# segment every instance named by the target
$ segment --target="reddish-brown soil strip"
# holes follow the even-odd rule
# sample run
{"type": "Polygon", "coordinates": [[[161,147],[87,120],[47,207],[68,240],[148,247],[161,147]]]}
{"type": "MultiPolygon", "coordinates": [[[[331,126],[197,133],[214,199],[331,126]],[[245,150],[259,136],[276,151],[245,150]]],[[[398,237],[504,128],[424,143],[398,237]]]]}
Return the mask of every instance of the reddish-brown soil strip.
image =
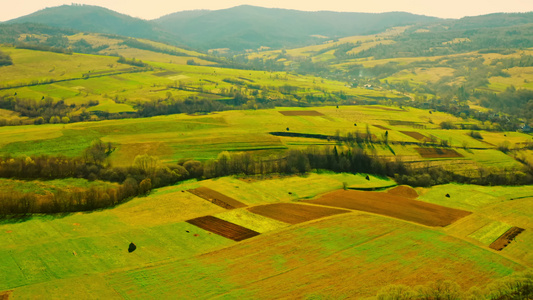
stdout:
{"type": "Polygon", "coordinates": [[[333,215],[350,212],[346,210],[344,210],[299,204],[289,203],[277,203],[265,205],[257,206],[247,208],[250,212],[290,224],[295,224],[333,215]]]}
{"type": "Polygon", "coordinates": [[[10,295],[12,291],[6,291],[4,292],[0,292],[0,300],[8,300],[10,295]]]}
{"type": "Polygon", "coordinates": [[[418,132],[412,131],[399,131],[402,133],[420,141],[428,140],[429,141],[430,139],[423,135],[418,132]]]}
{"type": "Polygon", "coordinates": [[[372,125],[375,127],[385,130],[392,130],[390,128],[380,125],[372,125]]]}
{"type": "Polygon", "coordinates": [[[501,236],[495,241],[488,246],[491,248],[500,251],[513,241],[516,236],[525,230],[521,228],[517,227],[512,227],[501,236]]]}
{"type": "Polygon", "coordinates": [[[394,195],[403,197],[411,199],[415,199],[419,196],[416,190],[409,186],[401,185],[403,186],[398,186],[388,190],[387,193],[394,195]]]}
{"type": "Polygon", "coordinates": [[[462,155],[453,149],[433,148],[415,148],[416,151],[424,158],[450,158],[463,157],[463,155],[462,155]]]}
{"type": "Polygon", "coordinates": [[[418,125],[418,123],[412,121],[394,120],[387,120],[388,123],[393,126],[396,125],[400,125],[409,126],[418,125]]]}
{"type": "Polygon", "coordinates": [[[348,190],[339,190],[324,195],[317,199],[304,201],[310,203],[349,209],[362,211],[384,215],[396,218],[414,222],[429,226],[437,226],[444,227],[472,213],[470,212],[446,207],[429,203],[414,200],[384,192],[372,192],[348,190]]]}
{"type": "Polygon", "coordinates": [[[278,112],[285,116],[323,116],[325,115],[321,113],[313,110],[306,110],[302,111],[280,111],[278,112]]]}
{"type": "Polygon", "coordinates": [[[246,207],[247,205],[225,195],[213,190],[206,187],[199,187],[199,188],[188,190],[187,191],[195,195],[213,203],[213,204],[217,205],[226,209],[231,209],[243,207],[246,207]]]}
{"type": "Polygon", "coordinates": [[[203,229],[227,238],[231,239],[235,241],[240,241],[259,235],[259,233],[257,232],[241,226],[212,216],[205,216],[185,221],[203,229]]]}

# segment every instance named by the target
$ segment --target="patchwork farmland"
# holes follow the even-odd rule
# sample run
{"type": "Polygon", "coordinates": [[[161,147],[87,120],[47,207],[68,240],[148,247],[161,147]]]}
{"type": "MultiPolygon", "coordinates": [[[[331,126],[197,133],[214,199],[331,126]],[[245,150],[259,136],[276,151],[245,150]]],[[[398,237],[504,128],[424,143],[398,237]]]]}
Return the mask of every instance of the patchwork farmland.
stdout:
{"type": "MultiPolygon", "coordinates": [[[[531,281],[533,262],[533,186],[533,173],[533,142],[529,127],[533,66],[526,36],[519,49],[478,49],[446,56],[433,56],[478,45],[481,40],[461,38],[440,40],[420,57],[403,57],[404,34],[432,35],[414,26],[393,28],[375,35],[344,38],[298,49],[250,51],[234,57],[231,53],[213,55],[132,37],[80,32],[58,33],[59,41],[73,48],[83,44],[85,54],[24,49],[16,41],[54,41],[48,34],[22,34],[0,48],[0,299],[364,299],[415,298],[415,294],[437,299],[431,292],[445,290],[449,299],[505,299],[499,292],[531,281]],[[385,51],[370,55],[374,47],[385,51]]],[[[505,42],[530,27],[506,29],[505,42]]],[[[9,30],[0,30],[3,39],[9,30]]]]}
{"type": "MultiPolygon", "coordinates": [[[[0,225],[0,237],[9,242],[0,246],[4,259],[2,266],[17,264],[22,268],[16,273],[2,272],[1,287],[10,297],[34,298],[70,295],[82,292],[87,296],[106,295],[110,298],[166,297],[190,295],[191,291],[200,298],[224,295],[269,298],[320,295],[326,297],[367,297],[375,295],[381,285],[406,284],[426,284],[431,280],[452,280],[461,273],[464,290],[474,286],[485,287],[488,283],[513,273],[525,270],[533,261],[528,249],[533,241],[530,212],[503,214],[501,210],[491,210],[491,202],[475,202],[469,211],[454,208],[456,192],[451,192],[451,206],[433,204],[425,200],[431,195],[433,188],[423,190],[400,186],[377,192],[339,189],[344,181],[356,183],[364,175],[332,174],[306,177],[268,178],[249,181],[228,177],[164,188],[147,197],[136,198],[114,209],[86,214],[75,214],[61,218],[36,217],[26,222],[0,225]],[[476,230],[461,235],[457,227],[464,226],[475,219],[488,217],[525,229],[506,247],[499,251],[491,250],[492,246],[473,243],[469,235],[476,230]],[[198,190],[221,199],[232,199],[244,205],[229,210],[185,190],[198,190]],[[194,216],[184,211],[176,214],[161,214],[159,208],[164,198],[170,206],[194,206],[194,216]],[[258,202],[248,196],[263,190],[278,190],[293,190],[299,197],[284,192],[271,194],[272,198],[258,202]],[[321,188],[311,192],[312,199],[299,198],[311,182],[321,188]],[[301,287],[302,283],[317,277],[319,273],[332,279],[301,287]],[[176,278],[190,286],[189,292],[176,287],[176,278]],[[127,246],[131,240],[138,248],[128,255],[127,246]],[[142,214],[133,221],[128,213],[142,210],[142,214]],[[346,273],[355,284],[344,285],[346,273]],[[419,267],[414,269],[401,267],[405,262],[419,267]],[[68,235],[50,229],[69,229],[68,235]],[[365,274],[365,284],[356,279],[365,274]],[[431,279],[420,275],[432,273],[431,279]],[[251,276],[257,280],[252,282],[246,280],[251,276]],[[31,260],[27,255],[28,251],[33,253],[31,260]],[[92,264],[81,263],[92,259],[92,264]],[[27,240],[30,232],[34,238],[27,240]],[[150,285],[150,295],[145,286],[150,285]]],[[[514,203],[510,196],[521,189],[521,194],[533,194],[531,189],[511,188],[494,191],[489,187],[478,187],[466,196],[473,199],[486,193],[494,193],[500,203],[514,203]]],[[[441,193],[447,187],[435,187],[435,193],[441,193]]],[[[498,242],[502,237],[494,236],[492,242],[498,242]]],[[[533,198],[522,198],[526,203],[533,198]]]]}

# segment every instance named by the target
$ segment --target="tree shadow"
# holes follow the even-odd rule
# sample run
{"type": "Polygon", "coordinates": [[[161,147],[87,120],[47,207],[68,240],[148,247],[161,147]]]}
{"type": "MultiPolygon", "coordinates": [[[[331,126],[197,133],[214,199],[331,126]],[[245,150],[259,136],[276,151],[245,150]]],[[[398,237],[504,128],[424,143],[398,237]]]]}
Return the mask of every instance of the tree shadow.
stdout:
{"type": "Polygon", "coordinates": [[[68,216],[74,213],[70,212],[68,213],[43,214],[30,214],[8,215],[1,215],[0,218],[0,225],[11,224],[23,223],[29,221],[33,219],[40,219],[47,220],[60,219],[68,216]]]}

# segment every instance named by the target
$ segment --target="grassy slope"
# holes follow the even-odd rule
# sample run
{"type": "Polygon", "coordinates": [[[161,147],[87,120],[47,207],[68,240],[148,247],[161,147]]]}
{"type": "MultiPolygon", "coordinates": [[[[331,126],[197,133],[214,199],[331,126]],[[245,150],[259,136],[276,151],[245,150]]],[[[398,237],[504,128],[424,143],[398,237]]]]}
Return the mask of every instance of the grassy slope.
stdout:
{"type": "MultiPolygon", "coordinates": [[[[417,140],[399,131],[416,131],[427,137],[436,136],[436,141],[445,140],[455,147],[477,147],[482,149],[457,149],[465,157],[452,160],[473,166],[498,167],[512,168],[521,166],[513,158],[493,149],[499,144],[507,140],[512,147],[524,142],[530,135],[519,133],[510,133],[481,132],[485,141],[493,144],[483,143],[467,135],[467,131],[457,130],[440,130],[436,124],[445,121],[459,122],[462,120],[449,115],[437,112],[430,115],[423,109],[390,110],[386,107],[343,106],[339,107],[322,107],[307,109],[321,112],[326,116],[283,116],[278,110],[302,110],[302,108],[286,108],[263,110],[229,111],[197,116],[177,115],[138,119],[129,119],[82,123],[49,125],[9,127],[0,128],[0,154],[22,155],[41,154],[63,154],[69,156],[79,155],[96,138],[117,144],[117,149],[110,157],[113,164],[122,166],[131,164],[136,155],[147,153],[158,157],[165,162],[174,162],[182,158],[210,159],[215,158],[221,151],[253,151],[260,155],[267,156],[288,148],[304,148],[310,145],[335,145],[333,141],[303,138],[271,136],[268,132],[285,131],[288,127],[291,132],[333,135],[338,131],[342,134],[358,131],[365,134],[367,124],[371,132],[380,140],[384,137],[386,130],[372,125],[379,125],[389,128],[388,140],[395,142],[418,142],[417,140]],[[390,125],[388,120],[408,121],[423,125],[427,129],[418,129],[404,125],[390,125]],[[434,122],[429,124],[429,118],[434,122]]],[[[406,160],[437,162],[441,159],[422,159],[412,145],[393,144],[389,147],[384,145],[375,145],[374,149],[378,155],[393,157],[401,157],[406,160]]],[[[452,167],[456,165],[448,159],[441,161],[446,166],[452,167]]]]}
{"type": "Polygon", "coordinates": [[[67,297],[74,294],[89,298],[97,296],[109,298],[212,297],[265,297],[269,298],[318,296],[331,297],[365,297],[374,295],[381,286],[391,284],[422,284],[441,279],[453,279],[466,289],[474,285],[482,286],[533,264],[533,257],[527,250],[533,239],[531,224],[530,198],[509,201],[514,196],[531,196],[531,191],[520,187],[480,187],[464,185],[447,185],[419,191],[421,200],[469,210],[475,213],[444,229],[435,229],[376,215],[357,212],[293,226],[252,214],[244,209],[227,211],[183,190],[205,185],[250,205],[274,202],[292,202],[296,197],[286,192],[291,191],[300,197],[310,197],[340,187],[343,182],[358,183],[363,176],[340,174],[312,174],[305,177],[293,177],[246,181],[229,177],[199,182],[190,181],[181,185],[159,189],[147,197],[136,198],[113,209],[85,214],[78,213],[60,218],[39,217],[20,223],[0,225],[0,239],[7,241],[0,246],[1,291],[14,289],[14,297],[67,297]],[[208,214],[263,232],[261,236],[239,243],[208,233],[182,221],[208,214]],[[525,232],[501,252],[492,251],[485,246],[492,235],[487,229],[484,235],[472,236],[469,229],[487,221],[526,228],[525,232]],[[139,247],[131,254],[127,254],[127,246],[132,240],[139,247]],[[448,198],[441,195],[445,190],[453,196],[448,198]]]}

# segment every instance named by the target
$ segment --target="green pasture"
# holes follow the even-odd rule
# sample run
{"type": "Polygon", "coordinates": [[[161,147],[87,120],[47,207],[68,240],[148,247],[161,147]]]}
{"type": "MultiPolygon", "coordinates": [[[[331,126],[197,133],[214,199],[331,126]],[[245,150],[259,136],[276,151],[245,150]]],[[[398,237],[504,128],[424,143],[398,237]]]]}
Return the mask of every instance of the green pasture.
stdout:
{"type": "Polygon", "coordinates": [[[191,216],[184,211],[188,209],[191,214],[200,215],[223,211],[224,210],[200,198],[192,199],[193,194],[178,192],[160,195],[156,193],[147,197],[137,198],[116,208],[92,213],[77,213],[62,217],[45,216],[41,217],[37,216],[28,221],[17,223],[5,223],[0,225],[0,239],[4,241],[0,247],[1,258],[0,263],[0,290],[5,290],[20,286],[59,279],[75,277],[81,274],[94,274],[167,260],[187,257],[233,244],[232,241],[204,231],[183,221],[191,216]],[[138,248],[137,252],[129,254],[127,250],[130,242],[135,242],[138,248]]]}
{"type": "Polygon", "coordinates": [[[302,176],[284,176],[272,178],[268,176],[264,177],[260,176],[246,177],[241,178],[227,177],[213,179],[201,182],[202,185],[211,188],[246,204],[251,205],[280,202],[293,201],[300,199],[308,199],[324,193],[343,188],[344,184],[349,188],[358,188],[362,189],[375,188],[383,188],[395,185],[395,182],[386,178],[380,178],[369,175],[370,180],[365,180],[366,174],[354,174],[342,173],[338,174],[326,172],[318,174],[312,173],[302,176]]]}
{"type": "Polygon", "coordinates": [[[35,80],[52,79],[57,80],[73,78],[81,78],[83,73],[106,70],[115,71],[128,65],[123,65],[116,62],[117,57],[111,57],[81,54],[75,54],[69,55],[50,52],[39,51],[20,49],[2,46],[0,50],[10,55],[14,65],[3,67],[0,76],[0,81],[2,85],[9,84],[24,84],[35,80]]]}
{"type": "Polygon", "coordinates": [[[513,226],[499,221],[495,221],[486,225],[474,232],[468,236],[475,239],[488,246],[513,226]]]}
{"type": "MultiPolygon", "coordinates": [[[[461,285],[467,289],[473,285],[484,286],[491,281],[525,269],[521,265],[490,251],[430,229],[388,218],[366,214],[353,213],[333,218],[286,228],[271,234],[266,234],[211,253],[187,258],[181,258],[191,252],[180,249],[174,258],[145,264],[141,262],[161,250],[145,240],[146,246],[137,241],[138,249],[132,254],[125,253],[115,260],[110,259],[117,251],[93,258],[92,268],[101,270],[124,264],[129,266],[114,271],[100,272],[98,278],[90,273],[82,273],[87,261],[86,256],[103,244],[90,243],[85,239],[78,239],[75,244],[62,245],[67,252],[74,246],[87,246],[75,255],[66,253],[63,263],[67,265],[59,275],[66,275],[76,261],[79,275],[57,279],[40,275],[41,283],[17,286],[13,292],[13,297],[29,297],[73,295],[74,291],[85,292],[87,298],[107,295],[113,298],[208,298],[215,297],[238,298],[253,298],[267,296],[274,298],[303,297],[311,295],[336,298],[343,297],[359,298],[373,296],[381,286],[392,284],[424,285],[431,281],[461,278],[461,285]],[[364,281],[358,280],[363,275],[364,281]]],[[[167,239],[179,242],[174,230],[190,229],[176,226],[164,233],[175,234],[167,239]]],[[[117,244],[112,236],[101,239],[111,248],[117,244]]],[[[48,257],[46,269],[54,269],[53,259],[48,257]]],[[[155,239],[162,237],[155,230],[149,232],[155,239]]],[[[206,242],[200,234],[198,241],[206,242]]]]}
{"type": "MultiPolygon", "coordinates": [[[[280,108],[276,109],[229,111],[200,115],[175,115],[66,124],[9,127],[0,128],[0,154],[22,155],[61,154],[72,156],[78,155],[96,139],[114,143],[117,148],[109,158],[113,164],[126,166],[131,164],[136,155],[148,153],[159,157],[166,162],[175,162],[183,158],[193,158],[204,160],[216,158],[219,153],[225,151],[241,152],[252,151],[260,156],[265,157],[291,148],[300,149],[315,145],[334,145],[338,142],[312,138],[273,136],[269,132],[292,132],[310,134],[334,135],[338,133],[342,136],[357,132],[365,135],[368,129],[379,141],[383,140],[387,130],[390,144],[375,144],[366,150],[380,155],[391,157],[400,157],[406,160],[420,160],[419,154],[414,150],[415,145],[402,145],[401,142],[421,142],[399,131],[411,131],[418,132],[427,137],[435,136],[437,142],[444,140],[451,142],[458,152],[466,156],[460,159],[487,167],[517,167],[521,166],[513,158],[495,150],[495,146],[474,139],[467,135],[467,131],[432,129],[418,129],[405,125],[390,125],[386,120],[408,121],[424,123],[427,111],[416,109],[402,110],[380,106],[332,106],[312,108],[280,108]],[[297,111],[310,110],[320,112],[324,116],[284,116],[279,111],[297,111]],[[488,148],[486,150],[469,149],[470,147],[488,148]],[[384,126],[390,130],[379,128],[373,125],[384,126]]],[[[101,99],[99,104],[88,110],[120,111],[132,111],[130,104],[120,104],[108,99],[101,99]]],[[[514,142],[524,141],[526,134],[508,132],[505,137],[503,133],[481,132],[485,139],[495,142],[499,139],[508,139],[514,142]]],[[[448,115],[435,113],[436,118],[456,119],[448,115]]]]}
{"type": "Polygon", "coordinates": [[[419,200],[455,208],[471,211],[490,205],[500,203],[511,203],[510,200],[523,197],[533,197],[533,186],[493,186],[487,187],[483,186],[456,184],[446,184],[423,189],[420,195],[419,200]],[[448,193],[450,197],[444,197],[448,193]]]}
{"type": "Polygon", "coordinates": [[[416,68],[409,70],[403,70],[391,76],[382,80],[386,80],[389,82],[402,82],[406,80],[411,84],[415,83],[419,83],[436,82],[442,78],[448,76],[452,76],[456,70],[452,68],[444,67],[434,67],[430,68],[416,68]]]}
{"type": "MultiPolygon", "coordinates": [[[[17,223],[0,223],[0,239],[5,242],[0,245],[0,290],[13,290],[13,297],[32,298],[74,295],[81,292],[88,298],[107,296],[111,298],[176,297],[195,295],[200,298],[219,296],[230,297],[246,296],[252,297],[269,293],[277,299],[288,296],[318,294],[330,297],[348,296],[358,297],[375,295],[377,287],[384,284],[425,284],[429,278],[420,274],[432,274],[431,280],[461,278],[461,284],[468,288],[472,285],[483,286],[495,279],[523,270],[533,257],[527,250],[533,236],[527,233],[531,228],[531,198],[511,199],[533,195],[533,190],[526,187],[487,187],[451,184],[419,190],[419,200],[474,211],[471,215],[444,229],[433,229],[378,215],[356,212],[293,226],[251,213],[246,208],[229,211],[185,191],[200,186],[206,186],[251,206],[268,203],[287,202],[313,197],[342,187],[345,182],[349,187],[373,185],[390,186],[391,181],[372,177],[367,181],[364,174],[315,173],[302,176],[268,177],[225,177],[198,182],[192,181],[156,190],[146,197],[137,197],[114,208],[90,213],[77,213],[64,216],[39,216],[17,223]],[[210,214],[262,233],[259,237],[237,243],[193,226],[183,221],[210,214]],[[487,242],[509,226],[519,226],[527,230],[504,250],[505,257],[486,248],[487,242]],[[126,249],[131,241],[137,245],[136,252],[128,253],[126,249]],[[176,280],[187,285],[189,289],[177,288],[176,280]],[[365,276],[364,285],[354,277],[365,276]],[[329,280],[316,280],[325,274],[329,280]],[[347,279],[355,285],[344,285],[347,279]],[[318,282],[310,286],[304,282],[318,282]]],[[[93,183],[75,179],[68,181],[47,181],[50,186],[87,186],[93,183]]]]}
{"type": "Polygon", "coordinates": [[[107,100],[99,101],[99,105],[91,107],[86,111],[102,111],[110,113],[132,112],[136,111],[131,105],[127,104],[121,104],[109,99],[105,99],[107,100]]]}
{"type": "Polygon", "coordinates": [[[512,157],[500,151],[492,149],[478,150],[473,149],[468,151],[469,155],[465,156],[470,159],[484,167],[505,168],[507,169],[520,168],[524,166],[512,157]]]}
{"type": "Polygon", "coordinates": [[[275,230],[281,229],[289,226],[289,224],[249,212],[246,208],[230,210],[215,215],[216,217],[224,220],[244,227],[255,231],[261,233],[269,232],[275,230]]]}

